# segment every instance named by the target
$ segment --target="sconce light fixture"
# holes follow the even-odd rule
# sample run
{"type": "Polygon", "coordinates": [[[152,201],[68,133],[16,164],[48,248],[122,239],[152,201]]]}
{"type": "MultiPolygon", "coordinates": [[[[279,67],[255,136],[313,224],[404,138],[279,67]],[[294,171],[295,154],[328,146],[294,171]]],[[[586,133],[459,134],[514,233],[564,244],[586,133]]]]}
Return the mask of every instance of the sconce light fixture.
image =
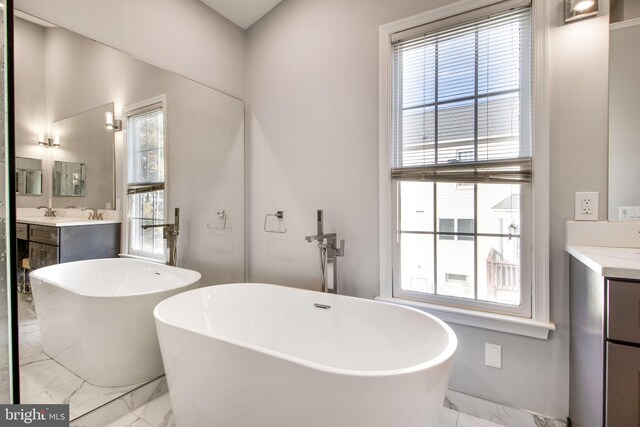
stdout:
{"type": "Polygon", "coordinates": [[[44,133],[39,133],[38,136],[38,145],[49,148],[49,147],[60,148],[60,138],[57,134],[54,138],[49,137],[45,137],[44,133]]]}
{"type": "Polygon", "coordinates": [[[567,23],[586,18],[596,16],[598,12],[598,0],[564,0],[565,14],[564,20],[566,24],[567,23]]]}
{"type": "Polygon", "coordinates": [[[117,119],[114,120],[113,113],[111,112],[106,112],[105,115],[105,122],[107,129],[111,129],[117,132],[122,130],[122,121],[117,119]]]}

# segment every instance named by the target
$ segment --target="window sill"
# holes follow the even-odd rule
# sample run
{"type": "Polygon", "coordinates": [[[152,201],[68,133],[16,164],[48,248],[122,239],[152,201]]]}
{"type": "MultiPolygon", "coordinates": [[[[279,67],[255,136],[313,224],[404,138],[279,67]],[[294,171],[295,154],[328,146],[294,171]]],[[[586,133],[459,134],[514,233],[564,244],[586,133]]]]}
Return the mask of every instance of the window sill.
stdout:
{"type": "Polygon", "coordinates": [[[166,262],[165,261],[161,259],[142,256],[130,254],[122,253],[121,253],[117,255],[121,258],[129,258],[134,259],[161,264],[166,264],[166,262]]]}
{"type": "Polygon", "coordinates": [[[549,332],[555,330],[555,325],[551,322],[543,322],[529,319],[472,310],[425,303],[398,298],[380,297],[374,298],[379,301],[397,304],[415,308],[433,315],[446,322],[476,327],[491,330],[541,339],[546,340],[549,336],[549,332]]]}

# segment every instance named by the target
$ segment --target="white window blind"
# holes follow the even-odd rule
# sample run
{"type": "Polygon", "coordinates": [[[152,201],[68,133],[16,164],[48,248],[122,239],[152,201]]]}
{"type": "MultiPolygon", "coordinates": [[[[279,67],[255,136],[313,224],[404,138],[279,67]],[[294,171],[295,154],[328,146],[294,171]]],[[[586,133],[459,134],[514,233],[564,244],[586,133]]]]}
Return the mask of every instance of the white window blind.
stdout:
{"type": "Polygon", "coordinates": [[[520,8],[480,18],[473,21],[393,42],[393,56],[394,78],[393,84],[391,173],[393,179],[409,180],[463,182],[529,182],[531,178],[531,25],[530,8],[520,8]]]}
{"type": "Polygon", "coordinates": [[[128,177],[129,193],[135,193],[158,190],[163,188],[164,180],[164,140],[163,111],[161,107],[156,105],[152,108],[141,112],[137,111],[128,117],[128,125],[127,130],[129,149],[128,177]]]}

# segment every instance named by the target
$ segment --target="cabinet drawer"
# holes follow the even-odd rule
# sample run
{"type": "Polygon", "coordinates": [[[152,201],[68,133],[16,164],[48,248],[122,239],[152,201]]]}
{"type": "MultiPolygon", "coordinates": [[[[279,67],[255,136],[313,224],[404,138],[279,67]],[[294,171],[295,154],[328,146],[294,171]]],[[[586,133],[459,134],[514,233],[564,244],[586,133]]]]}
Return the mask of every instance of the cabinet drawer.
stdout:
{"type": "Polygon", "coordinates": [[[34,225],[29,226],[29,240],[31,241],[53,245],[58,246],[59,238],[59,229],[56,227],[34,225]]]}
{"type": "Polygon", "coordinates": [[[609,280],[607,284],[608,299],[607,297],[607,338],[632,343],[640,343],[640,282],[628,282],[609,280]]]}
{"type": "Polygon", "coordinates": [[[638,378],[640,377],[640,348],[630,346],[607,343],[606,393],[606,427],[638,427],[640,418],[640,386],[638,378]]]}
{"type": "Polygon", "coordinates": [[[36,270],[36,269],[59,263],[58,248],[59,247],[50,245],[33,242],[29,242],[29,261],[31,270],[36,270]]]}
{"type": "Polygon", "coordinates": [[[17,223],[16,226],[16,238],[24,240],[28,240],[29,236],[28,235],[28,224],[24,223],[17,223]]]}

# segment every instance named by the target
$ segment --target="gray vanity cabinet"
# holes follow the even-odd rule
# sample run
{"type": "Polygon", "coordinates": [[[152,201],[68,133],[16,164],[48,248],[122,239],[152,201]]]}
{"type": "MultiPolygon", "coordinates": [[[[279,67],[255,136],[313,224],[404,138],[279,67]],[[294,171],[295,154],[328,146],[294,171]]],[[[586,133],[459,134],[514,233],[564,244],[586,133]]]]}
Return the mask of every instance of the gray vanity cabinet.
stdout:
{"type": "Polygon", "coordinates": [[[572,257],[570,267],[570,321],[570,418],[573,427],[640,427],[640,281],[603,277],[572,257]]]}
{"type": "Polygon", "coordinates": [[[29,265],[31,270],[59,263],[90,259],[117,257],[120,249],[120,223],[112,223],[68,226],[58,227],[18,223],[19,229],[28,226],[29,265]]]}

